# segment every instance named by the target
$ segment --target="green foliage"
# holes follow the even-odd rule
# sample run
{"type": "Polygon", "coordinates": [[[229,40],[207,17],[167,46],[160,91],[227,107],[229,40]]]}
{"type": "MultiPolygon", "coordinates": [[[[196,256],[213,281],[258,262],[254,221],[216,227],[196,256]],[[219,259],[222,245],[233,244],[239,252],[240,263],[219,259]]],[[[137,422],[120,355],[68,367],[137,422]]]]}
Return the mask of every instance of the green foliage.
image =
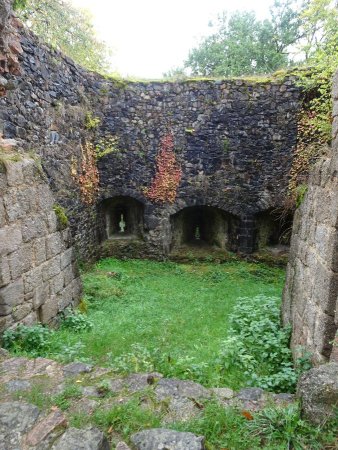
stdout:
{"type": "Polygon", "coordinates": [[[73,330],[75,332],[83,332],[92,330],[93,326],[93,324],[86,315],[82,314],[83,313],[68,312],[66,311],[65,315],[61,323],[61,327],[67,329],[73,330]]]}
{"type": "Polygon", "coordinates": [[[16,6],[22,7],[17,12],[19,16],[34,33],[41,37],[43,41],[58,49],[67,55],[75,61],[88,69],[104,73],[108,71],[110,51],[104,42],[98,40],[93,26],[91,20],[91,16],[86,10],[74,8],[68,0],[16,0],[16,6]]]}
{"type": "Polygon", "coordinates": [[[124,152],[119,147],[119,140],[117,136],[110,135],[100,139],[96,142],[95,149],[96,159],[100,159],[106,155],[107,155],[112,153],[116,155],[120,155],[124,152]]]}
{"type": "Polygon", "coordinates": [[[297,208],[302,204],[306,193],[308,189],[308,186],[303,184],[302,184],[298,186],[297,187],[296,205],[297,208]]]}
{"type": "Polygon", "coordinates": [[[4,348],[14,352],[25,352],[29,353],[33,356],[40,356],[44,354],[50,345],[50,341],[53,331],[39,324],[30,327],[22,325],[18,325],[15,329],[6,330],[3,334],[2,339],[2,344],[4,348]]]}
{"type": "Polygon", "coordinates": [[[17,10],[22,9],[27,6],[27,0],[14,0],[13,3],[13,10],[17,10]]]}
{"type": "Polygon", "coordinates": [[[100,125],[101,121],[99,117],[97,117],[93,116],[92,112],[87,112],[85,116],[85,128],[88,130],[92,130],[96,129],[100,125]]]}
{"type": "Polygon", "coordinates": [[[230,15],[225,12],[219,16],[218,21],[211,35],[205,38],[197,48],[192,49],[184,66],[190,69],[194,75],[211,76],[236,76],[254,74],[271,73],[279,68],[288,66],[291,62],[288,57],[287,48],[296,42],[300,34],[300,19],[296,4],[293,0],[289,0],[282,2],[276,0],[271,10],[271,18],[259,22],[253,12],[236,12],[230,15]]]}
{"type": "Polygon", "coordinates": [[[281,392],[287,392],[294,391],[298,376],[297,371],[293,368],[291,352],[289,346],[290,328],[280,328],[280,303],[277,298],[262,295],[254,297],[246,297],[239,299],[229,319],[230,323],[229,336],[223,343],[223,348],[219,358],[219,365],[226,370],[234,366],[244,371],[250,384],[261,387],[270,391],[281,392]]]}
{"type": "Polygon", "coordinates": [[[254,416],[254,420],[249,422],[247,427],[251,434],[258,437],[263,440],[267,448],[274,448],[278,445],[282,448],[302,449],[309,448],[318,450],[323,448],[323,440],[331,440],[330,432],[324,436],[324,429],[329,427],[319,427],[315,428],[305,421],[301,419],[299,409],[297,405],[291,405],[285,408],[266,408],[254,416]]]}
{"type": "Polygon", "coordinates": [[[78,386],[74,385],[69,385],[67,386],[66,386],[62,393],[59,394],[53,397],[53,404],[60,408],[63,411],[67,410],[71,405],[72,404],[72,400],[81,398],[82,395],[81,390],[78,386]]]}
{"type": "Polygon", "coordinates": [[[68,227],[69,221],[68,223],[68,218],[66,214],[65,210],[62,206],[58,204],[54,204],[53,207],[53,209],[57,217],[60,229],[62,230],[68,227]]]}
{"type": "Polygon", "coordinates": [[[148,408],[144,407],[140,407],[140,400],[136,397],[126,403],[114,405],[111,409],[107,410],[99,409],[94,414],[94,421],[97,426],[106,429],[112,429],[122,435],[126,439],[132,434],[148,428],[159,428],[161,424],[161,418],[159,414],[148,408]]]}

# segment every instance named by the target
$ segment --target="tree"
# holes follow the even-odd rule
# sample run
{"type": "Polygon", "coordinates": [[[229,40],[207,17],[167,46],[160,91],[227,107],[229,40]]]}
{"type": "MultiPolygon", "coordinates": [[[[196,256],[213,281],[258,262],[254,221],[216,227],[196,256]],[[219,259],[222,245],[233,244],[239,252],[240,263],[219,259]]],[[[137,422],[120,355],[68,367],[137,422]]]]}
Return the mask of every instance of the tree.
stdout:
{"type": "Polygon", "coordinates": [[[110,52],[105,43],[98,40],[95,35],[95,31],[91,22],[91,17],[87,11],[74,8],[68,1],[62,0],[15,0],[14,5],[17,9],[17,14],[32,31],[43,39],[43,41],[58,49],[81,65],[91,70],[103,73],[107,72],[109,68],[109,59],[110,52]]]}
{"type": "Polygon", "coordinates": [[[259,22],[253,12],[237,12],[229,16],[225,13],[219,17],[213,33],[202,41],[200,45],[191,51],[185,65],[194,75],[233,76],[267,73],[286,66],[291,63],[288,53],[288,47],[296,42],[299,37],[300,23],[299,12],[293,6],[293,0],[282,2],[276,0],[271,12],[271,18],[259,22]]]}

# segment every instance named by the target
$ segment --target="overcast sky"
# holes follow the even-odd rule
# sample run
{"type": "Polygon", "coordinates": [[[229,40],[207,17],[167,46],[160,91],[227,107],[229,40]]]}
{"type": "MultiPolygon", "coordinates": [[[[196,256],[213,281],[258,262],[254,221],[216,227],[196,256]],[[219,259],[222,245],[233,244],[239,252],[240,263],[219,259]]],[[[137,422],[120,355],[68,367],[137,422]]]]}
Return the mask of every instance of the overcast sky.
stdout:
{"type": "Polygon", "coordinates": [[[209,32],[208,22],[222,11],[247,10],[255,10],[259,18],[266,17],[273,0],[257,0],[255,3],[249,0],[237,0],[233,1],[221,0],[121,0],[114,1],[105,0],[69,0],[76,6],[88,9],[93,17],[93,21],[99,37],[107,42],[113,49],[112,68],[124,76],[133,76],[141,78],[160,78],[165,72],[174,67],[180,66],[186,58],[190,49],[198,43],[200,38],[209,32]]]}

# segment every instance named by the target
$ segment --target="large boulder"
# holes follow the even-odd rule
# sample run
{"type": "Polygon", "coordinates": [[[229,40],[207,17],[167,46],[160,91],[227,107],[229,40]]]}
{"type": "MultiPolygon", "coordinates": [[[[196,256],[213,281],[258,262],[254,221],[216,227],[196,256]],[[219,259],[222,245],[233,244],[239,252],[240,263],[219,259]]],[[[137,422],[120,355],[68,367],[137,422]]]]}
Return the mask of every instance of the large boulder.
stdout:
{"type": "Polygon", "coordinates": [[[325,420],[334,416],[335,412],[334,411],[338,404],[338,363],[329,363],[324,365],[314,368],[304,374],[299,381],[297,389],[297,394],[301,402],[302,414],[304,418],[315,424],[320,424],[325,420]]]}

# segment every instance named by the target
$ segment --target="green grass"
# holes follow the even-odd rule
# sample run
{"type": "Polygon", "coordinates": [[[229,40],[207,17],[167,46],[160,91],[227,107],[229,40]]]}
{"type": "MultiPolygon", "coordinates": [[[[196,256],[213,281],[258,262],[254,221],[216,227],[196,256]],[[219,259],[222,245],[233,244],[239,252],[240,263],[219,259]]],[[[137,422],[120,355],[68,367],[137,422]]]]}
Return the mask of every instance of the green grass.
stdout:
{"type": "MultiPolygon", "coordinates": [[[[128,372],[156,370],[167,376],[175,376],[194,379],[208,385],[220,384],[211,363],[219,353],[222,342],[227,336],[228,318],[234,306],[240,297],[263,294],[280,297],[284,275],[283,270],[258,264],[233,261],[222,265],[208,264],[187,264],[163,263],[135,260],[123,261],[112,259],[107,259],[100,262],[92,269],[83,275],[83,279],[88,307],[88,317],[93,324],[92,330],[80,333],[69,329],[61,329],[53,335],[48,356],[61,357],[65,360],[80,359],[98,364],[116,367],[117,371],[128,372]],[[113,271],[118,276],[109,276],[113,271]]],[[[221,384],[237,388],[243,385],[244,379],[239,370],[230,370],[221,384]]]]}

